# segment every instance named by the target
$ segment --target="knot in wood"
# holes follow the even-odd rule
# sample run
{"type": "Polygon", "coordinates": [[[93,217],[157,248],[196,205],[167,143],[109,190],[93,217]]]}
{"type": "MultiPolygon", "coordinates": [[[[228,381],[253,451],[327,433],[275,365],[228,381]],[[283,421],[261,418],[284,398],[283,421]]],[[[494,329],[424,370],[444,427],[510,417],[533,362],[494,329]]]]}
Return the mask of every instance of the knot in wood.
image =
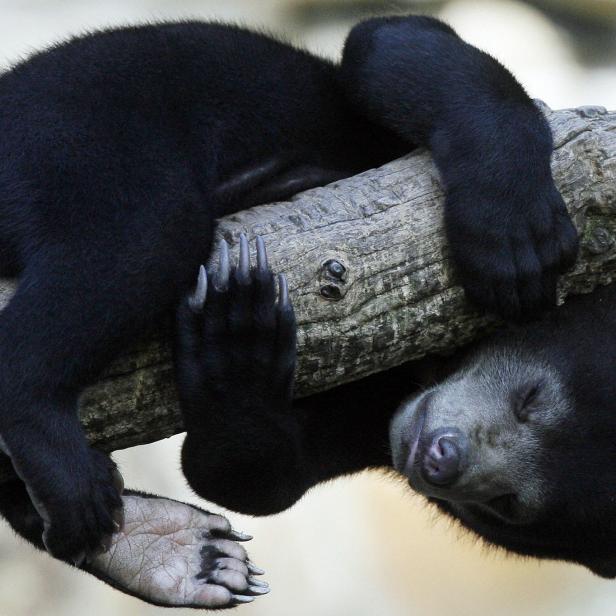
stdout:
{"type": "Polygon", "coordinates": [[[614,238],[606,228],[598,226],[594,228],[584,246],[589,253],[596,255],[604,254],[613,247],[615,242],[614,238]]]}
{"type": "Polygon", "coordinates": [[[320,275],[320,295],[324,298],[331,301],[339,301],[345,296],[347,289],[346,285],[348,278],[348,269],[340,257],[338,255],[326,259],[321,262],[320,275]]]}
{"type": "Polygon", "coordinates": [[[585,118],[592,118],[596,116],[607,115],[607,110],[604,106],[588,105],[577,108],[576,112],[580,117],[585,118]]]}
{"type": "Polygon", "coordinates": [[[326,284],[321,287],[320,292],[321,296],[325,298],[332,301],[339,301],[343,296],[341,289],[337,285],[333,284],[326,284]]]}
{"type": "Polygon", "coordinates": [[[323,268],[328,276],[337,280],[344,281],[346,277],[345,276],[347,270],[343,263],[338,260],[334,259],[329,259],[323,264],[323,268]]]}

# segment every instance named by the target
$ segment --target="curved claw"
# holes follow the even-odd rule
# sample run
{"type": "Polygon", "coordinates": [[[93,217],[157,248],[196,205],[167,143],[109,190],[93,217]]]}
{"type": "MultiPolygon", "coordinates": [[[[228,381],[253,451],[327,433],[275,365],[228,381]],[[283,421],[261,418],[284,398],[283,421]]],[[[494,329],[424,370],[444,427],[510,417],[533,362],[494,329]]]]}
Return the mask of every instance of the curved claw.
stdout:
{"type": "Polygon", "coordinates": [[[219,242],[219,260],[218,269],[216,273],[214,283],[217,290],[222,291],[226,290],[228,286],[230,269],[229,250],[227,242],[223,239],[219,242]]]}
{"type": "Polygon", "coordinates": [[[256,249],[257,271],[261,274],[267,274],[268,270],[268,265],[267,254],[264,239],[260,236],[256,236],[256,249]]]}
{"type": "Polygon", "coordinates": [[[236,275],[239,282],[245,284],[249,282],[250,276],[250,253],[248,240],[245,234],[241,232],[240,236],[239,257],[238,266],[236,271],[236,275]]]}
{"type": "Polygon", "coordinates": [[[233,602],[240,604],[243,603],[249,603],[253,601],[254,601],[255,597],[253,596],[239,595],[235,595],[235,593],[232,597],[233,602]]]}
{"type": "Polygon", "coordinates": [[[112,471],[112,478],[113,484],[119,494],[122,494],[125,486],[122,474],[120,472],[116,467],[112,471]]]}
{"type": "Polygon", "coordinates": [[[266,587],[253,586],[249,586],[248,591],[252,594],[250,595],[258,596],[267,594],[271,591],[269,587],[265,588],[266,587]]]}
{"type": "Polygon", "coordinates": [[[199,269],[198,279],[196,287],[192,295],[188,299],[188,303],[191,310],[196,313],[202,312],[207,296],[207,273],[205,268],[202,264],[199,269]]]}
{"type": "Polygon", "coordinates": [[[278,307],[281,310],[287,308],[289,305],[288,282],[286,276],[280,272],[278,275],[278,286],[279,290],[278,307]]]}
{"type": "Polygon", "coordinates": [[[232,529],[228,534],[227,532],[227,537],[233,540],[240,541],[248,541],[253,539],[252,535],[248,534],[232,529]]]}
{"type": "Polygon", "coordinates": [[[248,577],[247,580],[249,585],[252,586],[269,589],[270,587],[268,583],[260,580],[258,580],[252,577],[248,577]]]}
{"type": "MultiPolygon", "coordinates": [[[[36,495],[27,483],[25,483],[26,490],[29,497],[34,507],[39,515],[42,519],[44,524],[44,528],[43,541],[48,552],[50,551],[46,543],[45,535],[45,531],[48,530],[51,525],[51,518],[48,511],[46,507],[42,502],[36,495]]],[[[19,473],[16,474],[20,477],[19,473]]]]}
{"type": "Polygon", "coordinates": [[[251,562],[250,561],[246,561],[246,565],[251,575],[264,575],[265,571],[262,569],[258,567],[251,562]]]}

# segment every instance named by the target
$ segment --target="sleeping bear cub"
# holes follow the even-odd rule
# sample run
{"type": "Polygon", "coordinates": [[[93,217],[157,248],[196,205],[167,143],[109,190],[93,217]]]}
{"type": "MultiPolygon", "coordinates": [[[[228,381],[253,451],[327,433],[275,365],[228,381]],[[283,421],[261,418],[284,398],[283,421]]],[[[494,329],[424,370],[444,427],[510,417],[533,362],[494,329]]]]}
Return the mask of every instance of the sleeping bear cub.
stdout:
{"type": "Polygon", "coordinates": [[[553,311],[541,321],[494,335],[457,360],[458,366],[439,384],[414,395],[398,409],[391,425],[391,444],[394,467],[408,478],[411,487],[489,542],[521,554],[577,562],[604,577],[616,577],[616,379],[612,370],[616,363],[616,286],[610,285],[589,295],[570,298],[563,307],[553,311]]]}
{"type": "MultiPolygon", "coordinates": [[[[602,577],[616,577],[616,381],[612,369],[616,364],[616,285],[600,288],[590,295],[572,297],[538,321],[509,326],[447,359],[431,358],[410,363],[319,394],[293,401],[290,395],[295,334],[284,280],[280,289],[285,300],[277,318],[264,325],[256,293],[251,317],[239,323],[236,314],[247,314],[239,285],[231,285],[224,302],[231,314],[221,319],[218,292],[196,318],[209,347],[227,367],[227,375],[243,373],[247,391],[264,391],[266,382],[270,387],[267,397],[250,400],[227,381],[213,411],[206,415],[208,441],[219,454],[200,459],[199,473],[186,476],[200,494],[226,507],[246,513],[267,514],[286,509],[317,482],[370,467],[393,467],[408,479],[410,486],[490,543],[520,554],[580,563],[602,577]],[[253,369],[246,370],[247,360],[232,350],[240,345],[251,349],[251,341],[267,339],[268,354],[260,359],[255,351],[253,369]],[[223,421],[224,409],[233,409],[230,422],[223,421]],[[223,451],[225,443],[235,443],[233,453],[223,451]]],[[[209,360],[200,360],[201,392],[213,399],[213,383],[221,384],[209,360]]]]}
{"type": "MultiPolygon", "coordinates": [[[[238,542],[246,538],[218,516],[163,499],[126,491],[113,459],[88,443],[77,415],[81,393],[119,353],[179,311],[175,368],[186,437],[182,457],[183,472],[197,494],[239,511],[268,515],[292,505],[311,485],[338,475],[389,463],[388,426],[391,414],[413,389],[413,366],[291,404],[296,329],[284,279],[278,284],[267,266],[263,241],[256,242],[256,267],[250,267],[248,238],[242,238],[238,267],[232,267],[225,249],[214,275],[201,271],[196,292],[190,296],[201,264],[209,261],[217,219],[254,205],[286,199],[298,192],[378,166],[422,146],[429,147],[445,187],[444,221],[458,278],[472,303],[509,319],[536,317],[556,302],[556,276],[575,262],[577,236],[551,174],[552,136],[545,118],[513,76],[493,58],[466,43],[447,24],[422,16],[372,18],[351,29],[339,63],[325,60],[264,35],[232,26],[194,21],[122,27],[80,36],[35,54],[0,75],[0,276],[19,277],[17,290],[0,315],[0,456],[10,459],[13,480],[0,485],[0,515],[24,538],[58,559],[94,572],[118,587],[157,604],[219,608],[248,602],[267,591],[238,542]],[[154,538],[179,533],[182,548],[150,550],[159,540],[126,545],[127,561],[118,558],[120,538],[141,525],[144,510],[154,538]],[[138,565],[157,563],[145,573],[138,565]]],[[[500,435],[484,437],[499,443],[495,454],[481,453],[482,468],[466,411],[442,424],[436,419],[455,407],[446,394],[454,382],[420,402],[423,429],[409,406],[394,424],[393,451],[399,469],[408,473],[413,485],[435,498],[456,495],[450,510],[487,535],[497,519],[513,548],[588,562],[598,571],[609,572],[605,538],[592,554],[590,538],[571,554],[542,532],[540,550],[520,529],[535,527],[576,477],[601,479],[609,468],[610,441],[593,402],[592,436],[582,438],[578,430],[551,430],[577,408],[565,391],[573,354],[564,369],[538,357],[545,343],[533,341],[528,373],[541,373],[540,380],[516,375],[524,448],[534,448],[532,455],[509,447],[500,435]],[[573,473],[560,458],[542,460],[552,450],[576,458],[573,473]],[[496,471],[513,456],[507,467],[511,481],[497,486],[496,471]],[[548,413],[530,409],[551,398],[548,413]],[[525,480],[524,489],[514,479],[523,467],[525,480]]],[[[556,506],[547,527],[581,520],[573,505],[556,506]]],[[[578,537],[604,527],[585,519],[578,537]]]]}

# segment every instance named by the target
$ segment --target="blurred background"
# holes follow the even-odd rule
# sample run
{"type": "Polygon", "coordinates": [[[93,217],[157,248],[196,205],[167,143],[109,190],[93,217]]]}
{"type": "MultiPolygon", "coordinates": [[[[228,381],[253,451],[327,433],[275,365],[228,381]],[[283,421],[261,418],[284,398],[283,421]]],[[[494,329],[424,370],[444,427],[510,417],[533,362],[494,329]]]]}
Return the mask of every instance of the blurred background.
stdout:
{"type": "MultiPolygon", "coordinates": [[[[316,488],[288,512],[265,520],[229,514],[235,527],[256,535],[249,548],[254,561],[266,569],[273,593],[238,611],[246,616],[372,616],[447,615],[610,616],[616,613],[616,582],[602,581],[581,568],[568,565],[527,561],[489,550],[434,513],[402,483],[372,472],[316,488]]],[[[616,0],[423,0],[391,2],[340,0],[109,0],[0,0],[0,67],[8,66],[33,51],[73,34],[103,26],[188,17],[232,21],[273,31],[322,55],[338,58],[346,32],[358,20],[369,15],[412,11],[438,15],[449,23],[469,42],[492,54],[512,70],[530,94],[556,108],[593,104],[616,109],[616,0]]],[[[7,526],[0,524],[0,616],[157,615],[166,612],[125,596],[90,577],[53,561],[14,537],[7,526]]],[[[164,441],[115,453],[127,485],[204,505],[187,490],[178,465],[182,435],[164,441]]],[[[176,614],[194,614],[194,610],[176,610],[176,614]]]]}

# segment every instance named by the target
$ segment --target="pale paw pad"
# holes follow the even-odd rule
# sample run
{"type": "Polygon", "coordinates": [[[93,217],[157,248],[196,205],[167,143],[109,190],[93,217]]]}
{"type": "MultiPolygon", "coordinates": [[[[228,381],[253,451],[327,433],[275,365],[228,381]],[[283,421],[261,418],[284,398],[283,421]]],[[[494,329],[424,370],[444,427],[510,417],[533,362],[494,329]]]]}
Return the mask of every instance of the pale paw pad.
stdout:
{"type": "Polygon", "coordinates": [[[165,498],[126,493],[123,497],[124,505],[124,525],[121,531],[113,535],[110,550],[95,557],[84,568],[98,577],[131,594],[158,605],[215,608],[229,607],[252,601],[257,596],[269,592],[269,585],[252,577],[263,572],[248,561],[246,550],[236,541],[247,541],[250,536],[234,531],[224,516],[209,513],[187,504],[165,498]]]}

